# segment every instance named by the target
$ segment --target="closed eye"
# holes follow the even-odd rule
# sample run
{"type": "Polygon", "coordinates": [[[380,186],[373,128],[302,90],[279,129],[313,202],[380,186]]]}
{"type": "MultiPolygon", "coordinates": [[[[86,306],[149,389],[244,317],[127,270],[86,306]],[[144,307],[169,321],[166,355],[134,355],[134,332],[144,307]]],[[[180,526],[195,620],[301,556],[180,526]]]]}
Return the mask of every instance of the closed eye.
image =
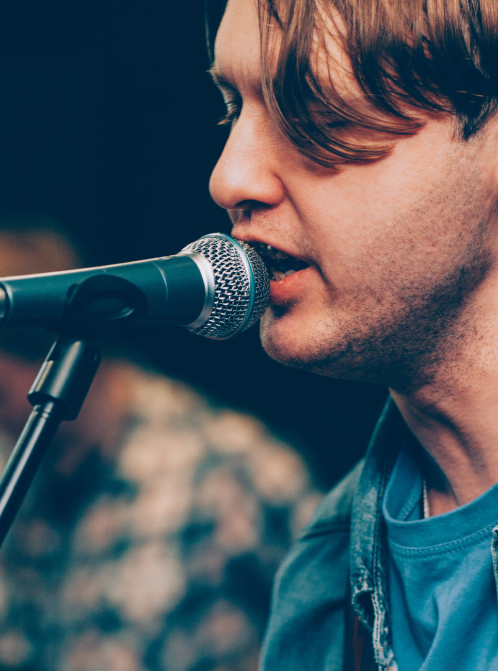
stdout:
{"type": "Polygon", "coordinates": [[[218,123],[218,125],[228,125],[233,126],[239,117],[242,106],[242,101],[238,92],[227,79],[220,75],[215,65],[213,65],[209,71],[210,74],[215,84],[222,94],[227,110],[226,114],[222,117],[218,123]]]}
{"type": "Polygon", "coordinates": [[[226,114],[222,117],[218,123],[218,125],[228,125],[233,126],[236,122],[240,114],[241,108],[241,101],[235,99],[229,100],[224,96],[227,109],[226,114]]]}

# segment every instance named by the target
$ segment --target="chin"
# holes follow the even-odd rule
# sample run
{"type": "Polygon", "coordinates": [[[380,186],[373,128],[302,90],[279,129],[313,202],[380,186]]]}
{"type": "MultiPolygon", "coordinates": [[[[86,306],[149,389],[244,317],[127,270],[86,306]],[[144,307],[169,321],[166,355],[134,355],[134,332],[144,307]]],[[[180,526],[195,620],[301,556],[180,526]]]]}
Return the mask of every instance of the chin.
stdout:
{"type": "Polygon", "coordinates": [[[279,363],[290,367],[297,368],[320,375],[337,379],[358,380],[365,380],[364,372],[360,362],[344,361],[340,354],[328,351],[317,350],[317,339],[310,334],[305,334],[304,330],[297,333],[283,333],[283,329],[268,328],[265,324],[261,324],[261,343],[266,354],[279,363]]]}
{"type": "MultiPolygon", "coordinates": [[[[271,358],[284,365],[302,369],[321,375],[338,379],[374,383],[389,386],[389,382],[393,377],[393,362],[396,363],[395,358],[384,357],[386,353],[379,349],[380,342],[374,336],[356,331],[348,336],[340,337],[340,324],[333,321],[320,322],[311,318],[298,320],[291,310],[280,315],[273,308],[264,314],[260,324],[261,343],[265,351],[271,358]]],[[[403,370],[395,370],[394,377],[399,376],[403,370]]]]}
{"type": "Polygon", "coordinates": [[[270,357],[280,363],[289,366],[314,370],[316,363],[316,354],[310,344],[317,341],[302,323],[296,324],[290,313],[275,314],[274,309],[269,309],[260,322],[260,337],[263,348],[270,357]]]}

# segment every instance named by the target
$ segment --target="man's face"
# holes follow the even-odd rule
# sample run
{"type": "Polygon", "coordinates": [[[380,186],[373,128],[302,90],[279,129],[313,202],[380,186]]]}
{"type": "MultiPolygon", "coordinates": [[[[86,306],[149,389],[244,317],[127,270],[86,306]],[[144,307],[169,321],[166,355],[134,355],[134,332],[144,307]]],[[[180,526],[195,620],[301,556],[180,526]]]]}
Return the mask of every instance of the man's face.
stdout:
{"type": "MultiPolygon", "coordinates": [[[[255,0],[230,0],[216,42],[216,70],[230,108],[237,105],[237,114],[227,144],[211,178],[211,194],[217,203],[228,210],[234,224],[233,235],[242,240],[267,244],[305,262],[308,266],[278,282],[272,282],[271,304],[261,322],[262,343],[269,355],[282,362],[335,376],[373,381],[400,388],[412,382],[462,337],[455,327],[470,329],[469,315],[475,296],[494,272],[495,244],[496,161],[489,136],[491,129],[465,143],[458,138],[452,117],[430,118],[418,134],[396,140],[391,154],[375,163],[341,165],[338,170],[322,168],[303,156],[277,129],[268,112],[261,93],[260,36],[255,0]]],[[[336,76],[347,78],[344,70],[336,76]]]]}

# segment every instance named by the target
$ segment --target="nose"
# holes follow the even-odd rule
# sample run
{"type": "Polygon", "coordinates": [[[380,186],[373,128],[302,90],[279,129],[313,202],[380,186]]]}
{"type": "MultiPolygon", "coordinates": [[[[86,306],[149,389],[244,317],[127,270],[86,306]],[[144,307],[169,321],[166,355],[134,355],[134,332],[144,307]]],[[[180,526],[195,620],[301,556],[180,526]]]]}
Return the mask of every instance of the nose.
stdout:
{"type": "Polygon", "coordinates": [[[210,181],[210,193],[216,203],[227,210],[240,209],[253,209],[257,207],[276,207],[284,197],[285,190],[278,169],[278,142],[264,120],[249,116],[245,117],[243,112],[233,128],[220,158],[213,171],[210,181]]]}

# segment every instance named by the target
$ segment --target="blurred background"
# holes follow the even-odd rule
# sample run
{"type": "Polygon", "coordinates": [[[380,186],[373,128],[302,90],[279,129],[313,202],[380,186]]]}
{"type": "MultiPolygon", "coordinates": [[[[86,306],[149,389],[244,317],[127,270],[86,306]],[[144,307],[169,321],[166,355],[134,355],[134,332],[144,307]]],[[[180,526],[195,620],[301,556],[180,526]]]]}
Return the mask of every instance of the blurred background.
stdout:
{"type": "MultiPolygon", "coordinates": [[[[15,3],[2,3],[0,11],[0,218],[14,227],[19,217],[55,220],[67,231],[83,253],[84,265],[110,264],[175,253],[188,243],[211,231],[230,232],[226,215],[209,199],[208,178],[225,141],[227,130],[216,125],[224,110],[221,98],[206,73],[209,63],[205,42],[203,3],[150,0],[45,0],[19,0],[15,3]]],[[[385,399],[385,391],[371,386],[333,381],[283,367],[268,359],[260,348],[257,328],[229,342],[211,342],[174,328],[134,329],[120,335],[119,347],[169,375],[179,377],[223,403],[256,415],[299,449],[321,488],[329,488],[363,453],[371,431],[385,399]]]]}

